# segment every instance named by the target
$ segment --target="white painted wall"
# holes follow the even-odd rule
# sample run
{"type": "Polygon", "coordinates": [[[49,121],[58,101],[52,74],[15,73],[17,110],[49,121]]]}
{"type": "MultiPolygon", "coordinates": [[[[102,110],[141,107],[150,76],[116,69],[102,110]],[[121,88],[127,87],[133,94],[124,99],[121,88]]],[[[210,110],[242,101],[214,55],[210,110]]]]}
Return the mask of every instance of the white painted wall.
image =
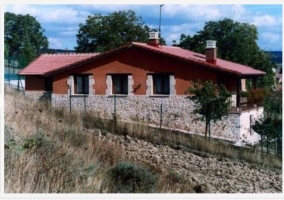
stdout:
{"type": "Polygon", "coordinates": [[[259,119],[263,114],[263,107],[258,107],[260,108],[255,108],[247,111],[243,111],[240,116],[240,126],[241,124],[240,131],[240,139],[248,142],[249,143],[257,142],[258,141],[255,141],[259,139],[259,135],[255,132],[252,129],[250,134],[250,115],[252,119],[252,124],[253,124],[255,120],[259,119]]]}

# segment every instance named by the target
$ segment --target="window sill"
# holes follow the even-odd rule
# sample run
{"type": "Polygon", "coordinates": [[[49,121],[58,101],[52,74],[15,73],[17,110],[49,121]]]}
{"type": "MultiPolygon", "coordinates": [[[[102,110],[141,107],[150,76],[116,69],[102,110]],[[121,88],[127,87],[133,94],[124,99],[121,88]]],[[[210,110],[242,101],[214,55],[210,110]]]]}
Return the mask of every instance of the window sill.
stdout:
{"type": "Polygon", "coordinates": [[[88,97],[90,95],[88,94],[74,94],[70,95],[70,97],[88,97]]]}
{"type": "Polygon", "coordinates": [[[117,95],[112,94],[107,96],[111,98],[117,97],[118,98],[128,97],[130,95],[126,94],[115,94],[117,95]]]}
{"type": "Polygon", "coordinates": [[[164,94],[155,94],[148,96],[151,98],[167,98],[171,95],[167,94],[163,95],[164,94]]]}

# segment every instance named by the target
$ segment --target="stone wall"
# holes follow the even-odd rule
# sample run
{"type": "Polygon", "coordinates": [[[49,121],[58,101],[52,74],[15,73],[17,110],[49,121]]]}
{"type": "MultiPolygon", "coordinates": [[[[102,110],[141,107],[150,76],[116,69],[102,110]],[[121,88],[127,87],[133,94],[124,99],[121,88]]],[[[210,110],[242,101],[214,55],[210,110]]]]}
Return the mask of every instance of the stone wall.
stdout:
{"type": "MultiPolygon", "coordinates": [[[[70,100],[69,95],[64,95],[52,94],[52,104],[53,106],[70,108],[70,101],[71,103],[71,108],[72,112],[79,110],[93,110],[100,116],[106,118],[111,118],[115,112],[116,113],[118,120],[145,123],[151,125],[160,126],[162,120],[162,127],[167,128],[183,130],[190,133],[199,134],[203,134],[205,129],[204,122],[196,120],[197,116],[192,114],[193,106],[193,102],[186,98],[186,96],[172,95],[165,97],[162,96],[158,97],[152,97],[140,95],[117,96],[93,95],[84,96],[82,95],[73,95],[70,100]]],[[[227,117],[224,117],[222,121],[212,124],[211,129],[212,136],[235,141],[237,140],[237,136],[240,135],[239,130],[240,125],[239,114],[231,114],[227,117]]]]}
{"type": "Polygon", "coordinates": [[[46,100],[50,100],[51,98],[51,92],[41,91],[25,91],[25,96],[32,99],[46,100]]]}

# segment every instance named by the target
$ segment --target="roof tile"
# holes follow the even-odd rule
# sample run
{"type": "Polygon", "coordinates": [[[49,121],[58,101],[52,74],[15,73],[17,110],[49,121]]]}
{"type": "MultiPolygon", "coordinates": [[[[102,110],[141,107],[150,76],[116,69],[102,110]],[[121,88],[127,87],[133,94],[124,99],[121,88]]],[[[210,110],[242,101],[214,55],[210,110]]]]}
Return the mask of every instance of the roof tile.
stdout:
{"type": "Polygon", "coordinates": [[[265,72],[257,70],[245,65],[235,63],[221,59],[217,58],[216,64],[206,62],[205,55],[201,54],[191,51],[183,49],[179,47],[167,46],[160,45],[159,47],[155,47],[145,43],[133,42],[129,45],[124,45],[118,48],[105,52],[98,54],[99,53],[76,54],[43,54],[31,63],[18,74],[21,75],[46,75],[51,74],[57,72],[61,70],[69,69],[68,68],[86,61],[91,61],[102,56],[115,52],[118,50],[131,47],[132,46],[145,49],[154,52],[176,57],[190,62],[195,62],[202,65],[212,69],[219,70],[231,73],[242,76],[264,75],[265,72]]]}
{"type": "Polygon", "coordinates": [[[70,54],[43,54],[41,55],[20,72],[19,75],[44,75],[53,71],[55,71],[66,68],[74,64],[88,59],[97,55],[99,54],[95,53],[77,54],[72,53],[70,54]]]}
{"type": "Polygon", "coordinates": [[[164,46],[162,45],[158,47],[151,46],[144,43],[133,42],[134,45],[140,47],[148,49],[154,51],[174,56],[190,61],[197,62],[201,64],[211,68],[229,72],[236,74],[243,75],[263,75],[266,73],[248,66],[232,62],[217,58],[216,65],[211,63],[206,62],[206,58],[204,54],[197,53],[192,51],[186,50],[179,47],[168,46],[164,46]]]}

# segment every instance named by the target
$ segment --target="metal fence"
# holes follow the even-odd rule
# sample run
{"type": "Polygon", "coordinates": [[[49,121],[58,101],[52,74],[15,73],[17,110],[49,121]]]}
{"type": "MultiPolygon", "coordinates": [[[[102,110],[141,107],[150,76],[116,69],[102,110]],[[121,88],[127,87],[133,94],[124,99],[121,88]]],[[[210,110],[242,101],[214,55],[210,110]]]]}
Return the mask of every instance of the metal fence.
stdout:
{"type": "MultiPolygon", "coordinates": [[[[256,149],[267,155],[272,154],[282,155],[282,128],[278,127],[276,131],[277,131],[277,136],[271,134],[266,132],[259,132],[261,139],[258,144],[252,147],[256,149]]],[[[156,127],[161,129],[170,127],[175,125],[175,121],[179,119],[180,116],[176,115],[173,113],[169,112],[169,107],[168,109],[169,104],[164,104],[161,102],[156,106],[154,110],[156,118],[155,123],[154,123],[156,127]]],[[[69,103],[68,107],[70,114],[74,112],[85,112],[89,110],[94,106],[90,104],[87,95],[69,95],[69,103]],[[80,101],[80,106],[73,102],[77,102],[80,101]]],[[[120,118],[119,114],[122,108],[118,107],[118,98],[115,94],[112,98],[112,103],[109,108],[110,112],[108,118],[114,121],[118,120],[120,118]]],[[[249,132],[250,130],[251,136],[253,131],[251,127],[254,125],[255,121],[250,116],[250,127],[249,132]]],[[[142,117],[142,113],[138,113],[138,118],[142,117]]],[[[146,111],[148,113],[153,111],[153,109],[146,111]]],[[[101,117],[106,117],[105,115],[101,117]]],[[[135,120],[138,121],[140,120],[135,120]]]]}
{"type": "MultiPolygon", "coordinates": [[[[69,95],[68,104],[68,109],[71,115],[74,112],[81,112],[83,113],[89,110],[91,106],[88,100],[88,95],[79,95],[81,96],[75,95],[69,95]],[[73,102],[77,100],[81,101],[82,104],[79,106],[75,103],[73,102]]],[[[160,102],[158,107],[155,111],[156,114],[158,114],[158,123],[156,124],[160,129],[165,128],[167,123],[169,123],[169,121],[173,121],[177,118],[177,114],[168,113],[167,110],[167,106],[160,102]]],[[[119,110],[117,100],[118,97],[115,95],[111,98],[113,98],[113,103],[111,106],[110,110],[112,110],[111,114],[109,115],[110,119],[114,120],[115,121],[119,119],[119,110]]]]}
{"type": "Polygon", "coordinates": [[[260,144],[261,151],[262,153],[266,153],[267,155],[271,153],[276,154],[280,156],[282,156],[282,128],[278,127],[277,129],[276,127],[277,135],[276,137],[272,137],[272,134],[268,133],[260,132],[261,137],[260,144]]]}
{"type": "Polygon", "coordinates": [[[23,90],[25,86],[24,78],[23,76],[19,76],[18,74],[27,64],[26,60],[24,59],[19,58],[15,57],[6,57],[4,61],[4,78],[5,84],[6,84],[19,90],[23,90]]]}

